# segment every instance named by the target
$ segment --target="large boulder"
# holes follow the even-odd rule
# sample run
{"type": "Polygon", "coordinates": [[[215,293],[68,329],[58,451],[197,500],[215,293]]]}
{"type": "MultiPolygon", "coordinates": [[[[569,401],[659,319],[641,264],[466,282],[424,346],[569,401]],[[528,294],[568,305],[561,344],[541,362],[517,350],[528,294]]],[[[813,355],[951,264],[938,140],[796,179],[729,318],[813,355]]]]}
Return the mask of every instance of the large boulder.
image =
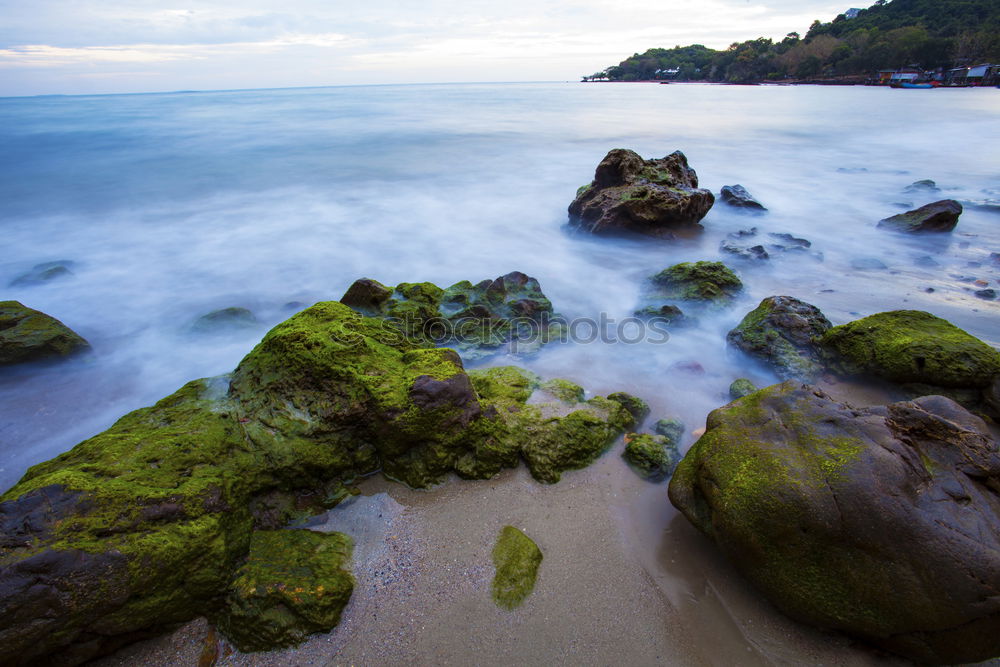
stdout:
{"type": "Polygon", "coordinates": [[[796,619],[826,629],[843,631],[918,661],[935,664],[980,661],[1000,654],[1000,454],[984,423],[947,398],[930,396],[886,406],[858,409],[839,403],[812,387],[789,382],[762,390],[710,413],[706,432],[678,465],[669,488],[670,501],[729,558],[732,563],[779,608],[796,619]]]}
{"type": "Polygon", "coordinates": [[[831,364],[842,373],[872,375],[902,385],[913,384],[934,387],[983,389],[1000,373],[1000,352],[947,321],[923,311],[900,310],[879,313],[830,329],[818,340],[831,359],[831,364]]]}
{"type": "MultiPolygon", "coordinates": [[[[253,628],[255,612],[267,618],[281,599],[234,593],[231,587],[258,575],[243,569],[256,529],[285,525],[296,507],[280,498],[309,498],[317,508],[329,508],[341,498],[344,483],[377,470],[417,488],[434,484],[453,471],[470,478],[487,478],[524,458],[537,478],[556,482],[562,470],[590,464],[633,420],[625,408],[613,400],[527,402],[539,383],[536,377],[514,368],[490,369],[471,378],[453,351],[428,347],[386,330],[382,320],[362,317],[344,305],[327,301],[305,310],[272,329],[230,376],[193,381],[155,405],[126,415],[109,429],[52,460],[32,467],[19,483],[0,497],[0,664],[17,666],[42,663],[77,664],[134,640],[162,632],[199,615],[214,614],[226,598],[239,611],[232,627],[253,628]]],[[[325,611],[288,610],[320,621],[312,629],[336,622],[336,610],[324,606],[325,611]]],[[[281,643],[302,633],[283,630],[281,643]]]]}
{"type": "Polygon", "coordinates": [[[708,190],[698,188],[698,179],[683,153],[677,151],[661,159],[645,160],[633,151],[625,149],[611,150],[598,166],[592,183],[579,189],[569,209],[571,223],[590,233],[630,232],[659,237],[671,238],[677,230],[695,227],[714,204],[714,195],[708,190]]]}
{"type": "Polygon", "coordinates": [[[89,343],[57,319],[38,311],[25,306],[17,301],[1,301],[0,306],[0,366],[16,364],[26,362],[58,359],[89,350],[89,343]]]}
{"type": "Polygon", "coordinates": [[[916,209],[881,220],[877,226],[895,231],[910,233],[937,232],[949,232],[954,229],[963,210],[962,206],[958,201],[948,199],[931,203],[916,209]]]}
{"type": "Polygon", "coordinates": [[[808,381],[816,377],[823,369],[823,362],[817,340],[831,328],[831,324],[818,308],[793,297],[787,296],[771,296],[762,300],[758,307],[746,315],[743,319],[726,337],[729,344],[771,365],[777,374],[784,379],[794,378],[808,381]]]}
{"type": "Polygon", "coordinates": [[[383,318],[395,329],[414,340],[456,348],[467,361],[506,351],[523,354],[536,351],[539,347],[560,335],[560,320],[554,315],[552,304],[542,292],[538,280],[516,271],[491,280],[484,280],[476,284],[465,280],[443,289],[431,283],[402,283],[391,288],[369,278],[359,279],[352,284],[340,301],[366,316],[383,318]]]}

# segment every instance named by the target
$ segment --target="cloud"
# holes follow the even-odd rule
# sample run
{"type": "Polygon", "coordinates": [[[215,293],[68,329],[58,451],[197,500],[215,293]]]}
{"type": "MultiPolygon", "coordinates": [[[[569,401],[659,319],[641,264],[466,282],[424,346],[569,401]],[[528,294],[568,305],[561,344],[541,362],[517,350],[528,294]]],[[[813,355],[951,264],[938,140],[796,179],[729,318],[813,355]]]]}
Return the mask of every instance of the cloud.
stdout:
{"type": "Polygon", "coordinates": [[[265,41],[212,44],[137,44],[108,46],[62,47],[47,45],[26,45],[0,50],[0,66],[57,67],[66,65],[112,63],[153,63],[180,60],[202,60],[224,55],[241,55],[270,53],[294,47],[341,48],[361,45],[362,41],[343,34],[326,33],[322,34],[300,34],[286,35],[265,41]]]}

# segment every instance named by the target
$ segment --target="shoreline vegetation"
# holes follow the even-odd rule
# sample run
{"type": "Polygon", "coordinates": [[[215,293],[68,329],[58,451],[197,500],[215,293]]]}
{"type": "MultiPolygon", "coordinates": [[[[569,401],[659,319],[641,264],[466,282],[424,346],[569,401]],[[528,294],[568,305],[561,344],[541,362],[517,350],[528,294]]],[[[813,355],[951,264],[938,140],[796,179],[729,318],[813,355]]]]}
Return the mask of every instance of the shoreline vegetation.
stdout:
{"type": "Polygon", "coordinates": [[[706,82],[740,84],[773,83],[845,85],[889,83],[893,72],[907,73],[906,81],[925,80],[950,85],[1000,85],[1000,38],[1000,5],[990,0],[879,0],[868,9],[851,9],[827,23],[815,20],[804,35],[793,31],[780,41],[762,37],[735,43],[720,51],[698,44],[646,50],[594,74],[582,76],[582,81],[611,81],[706,82]]]}

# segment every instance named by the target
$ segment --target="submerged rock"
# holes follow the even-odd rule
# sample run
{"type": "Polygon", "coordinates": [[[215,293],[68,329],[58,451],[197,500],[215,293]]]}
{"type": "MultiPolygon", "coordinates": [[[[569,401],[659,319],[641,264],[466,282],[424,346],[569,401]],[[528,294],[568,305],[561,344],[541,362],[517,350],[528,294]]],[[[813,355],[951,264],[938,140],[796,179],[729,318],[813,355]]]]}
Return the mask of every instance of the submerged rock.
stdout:
{"type": "Polygon", "coordinates": [[[767,260],[770,256],[763,245],[756,245],[750,246],[737,244],[730,240],[722,240],[719,247],[721,252],[732,255],[745,260],[767,260]]]}
{"type": "Polygon", "coordinates": [[[215,310],[201,316],[191,325],[191,332],[196,333],[222,333],[247,330],[257,328],[259,324],[255,316],[250,310],[240,307],[227,307],[227,308],[215,310]]]}
{"type": "Polygon", "coordinates": [[[858,270],[884,270],[889,267],[884,262],[877,258],[869,257],[851,259],[850,263],[852,268],[858,270]]]}
{"type": "Polygon", "coordinates": [[[917,209],[881,220],[877,226],[895,231],[910,233],[933,232],[949,232],[953,230],[963,209],[959,202],[949,199],[928,204],[917,209]]]}
{"type": "Polygon", "coordinates": [[[0,301],[0,366],[36,361],[64,358],[90,349],[89,343],[57,319],[36,310],[27,307],[17,301],[0,301]]]}
{"type": "Polygon", "coordinates": [[[665,418],[657,421],[654,426],[654,432],[667,438],[669,442],[675,445],[679,444],[681,438],[685,430],[685,425],[678,418],[665,418]]]}
{"type": "Polygon", "coordinates": [[[74,274],[70,269],[75,263],[69,260],[59,260],[60,261],[47,262],[36,265],[28,272],[14,279],[9,285],[11,287],[18,287],[39,285],[47,283],[57,279],[69,277],[74,274]]]}
{"type": "Polygon", "coordinates": [[[688,326],[695,326],[698,320],[685,314],[678,306],[671,304],[656,306],[647,306],[634,312],[635,316],[644,320],[659,320],[667,326],[677,327],[688,326]]]}
{"type": "Polygon", "coordinates": [[[737,275],[722,262],[699,261],[676,264],[649,278],[652,287],[651,296],[667,299],[701,302],[727,303],[734,296],[742,290],[743,284],[737,275]]]}
{"type": "Polygon", "coordinates": [[[372,279],[358,279],[340,301],[367,316],[383,318],[396,330],[414,340],[456,348],[467,359],[474,359],[505,351],[524,354],[532,352],[553,339],[558,339],[562,330],[562,320],[554,315],[552,305],[542,292],[537,280],[517,271],[474,284],[464,280],[443,290],[432,283],[402,283],[394,287],[388,287],[372,279]]]}
{"type": "Polygon", "coordinates": [[[508,525],[502,529],[492,553],[492,558],[495,569],[495,574],[492,584],[492,596],[497,605],[504,609],[511,610],[521,605],[534,589],[538,569],[543,559],[543,554],[534,541],[515,527],[508,525]]]}
{"type": "Polygon", "coordinates": [[[995,593],[1000,571],[1000,454],[984,423],[948,399],[936,395],[885,406],[858,409],[837,402],[815,388],[789,382],[760,391],[710,413],[706,432],[678,465],[669,488],[670,501],[770,600],[789,616],[821,628],[842,631],[920,662],[933,664],[975,662],[1000,655],[1000,598],[995,593]]]}
{"type": "Polygon", "coordinates": [[[663,435],[639,434],[632,433],[625,436],[626,445],[622,455],[642,476],[651,479],[664,479],[672,473],[680,458],[677,442],[663,435]]]}
{"type": "Polygon", "coordinates": [[[635,152],[625,149],[611,150],[598,166],[592,183],[579,189],[569,209],[571,223],[591,233],[630,232],[653,236],[669,238],[680,229],[696,227],[714,203],[714,195],[708,190],[698,188],[698,179],[683,153],[677,151],[661,159],[644,160],[635,152]]]}
{"type": "Polygon", "coordinates": [[[275,530],[253,532],[246,561],[238,569],[220,611],[212,614],[212,620],[226,636],[240,651],[257,651],[298,645],[311,633],[329,630],[336,626],[353,590],[354,579],[350,571],[351,539],[342,533],[319,533],[306,530],[275,530]]]}
{"type": "Polygon", "coordinates": [[[328,508],[340,500],[345,482],[377,470],[417,488],[434,484],[454,470],[465,477],[487,478],[524,458],[537,478],[556,482],[562,470],[590,464],[632,420],[620,403],[599,397],[583,403],[527,403],[539,380],[515,368],[487,369],[470,378],[454,351],[425,347],[401,336],[386,336],[383,321],[362,317],[340,303],[326,302],[310,307],[272,329],[229,377],[195,380],[153,406],[130,413],[107,430],[50,461],[32,467],[18,484],[0,496],[0,664],[40,664],[57,653],[62,664],[76,664],[213,611],[228,595],[245,596],[231,586],[250,549],[256,526],[281,524],[282,503],[272,502],[273,495],[309,495],[328,508]],[[267,499],[260,520],[255,514],[258,499],[267,499]]]}
{"type": "Polygon", "coordinates": [[[903,189],[903,192],[908,193],[925,193],[940,192],[940,188],[937,186],[936,182],[930,179],[923,179],[914,182],[903,189]]]}
{"type": "Polygon", "coordinates": [[[721,201],[733,207],[752,211],[763,212],[768,210],[763,205],[751,196],[744,186],[738,184],[731,186],[722,186],[720,196],[721,201]]]}
{"type": "Polygon", "coordinates": [[[831,324],[818,308],[793,297],[787,296],[773,296],[763,299],[757,308],[746,315],[739,325],[728,333],[727,341],[735,347],[770,364],[781,378],[812,379],[823,371],[823,361],[817,339],[830,329],[831,324]]]}

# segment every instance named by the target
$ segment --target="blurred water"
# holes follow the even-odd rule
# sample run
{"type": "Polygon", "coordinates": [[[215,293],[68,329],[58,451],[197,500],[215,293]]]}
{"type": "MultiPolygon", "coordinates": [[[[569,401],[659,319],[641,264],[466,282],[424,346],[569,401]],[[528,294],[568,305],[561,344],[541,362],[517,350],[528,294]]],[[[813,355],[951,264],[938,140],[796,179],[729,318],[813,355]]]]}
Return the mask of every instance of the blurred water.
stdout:
{"type": "Polygon", "coordinates": [[[145,95],[0,99],[0,221],[5,249],[0,259],[0,284],[5,285],[39,262],[73,259],[75,276],[40,286],[6,288],[2,294],[60,318],[94,344],[94,357],[47,369],[22,369],[0,373],[0,489],[11,485],[31,463],[44,460],[110,425],[117,417],[172,392],[187,380],[230,371],[267,329],[296,310],[287,303],[338,299],[353,280],[364,275],[385,282],[478,280],[517,270],[536,276],[560,312],[572,316],[628,316],[636,306],[642,279],[678,261],[719,258],[718,244],[726,234],[749,226],[806,237],[825,260],[783,256],[761,265],[734,264],[748,288],[735,307],[707,315],[696,329],[679,331],[667,345],[552,345],[526,364],[545,374],[569,377],[600,393],[624,388],[648,398],[658,416],[678,415],[697,429],[710,409],[724,403],[729,382],[744,374],[763,384],[775,378],[726,348],[724,333],[764,296],[788,293],[815,304],[837,323],[882,310],[904,307],[930,310],[998,345],[1000,302],[983,302],[952,274],[996,281],[1000,272],[988,253],[1000,251],[997,212],[967,208],[955,233],[944,239],[905,239],[874,229],[879,218],[943,197],[983,199],[983,190],[1000,188],[1000,106],[996,89],[907,91],[879,88],[610,84],[494,84],[360,87],[145,95]],[[706,188],[741,182],[771,210],[766,216],[748,217],[716,204],[699,239],[675,243],[587,238],[566,231],[566,207],[608,149],[622,146],[652,158],[683,149],[706,188]],[[232,337],[193,338],[184,331],[200,313],[227,306],[248,307],[261,319],[261,327],[232,337]],[[904,195],[903,187],[924,177],[938,181],[943,193],[904,195]],[[855,270],[851,261],[877,257],[887,270],[855,270]],[[932,254],[942,266],[922,269],[913,259],[932,254]],[[703,374],[675,368],[686,360],[700,363],[703,374]]]}

